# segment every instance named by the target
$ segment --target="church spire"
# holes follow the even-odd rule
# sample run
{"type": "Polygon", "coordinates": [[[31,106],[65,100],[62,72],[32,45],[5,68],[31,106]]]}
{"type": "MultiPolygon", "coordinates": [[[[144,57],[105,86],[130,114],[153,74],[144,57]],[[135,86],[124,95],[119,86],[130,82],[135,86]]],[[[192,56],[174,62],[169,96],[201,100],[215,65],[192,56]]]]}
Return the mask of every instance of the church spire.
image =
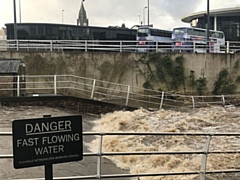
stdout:
{"type": "Polygon", "coordinates": [[[88,26],[88,20],[85,8],[84,7],[84,2],[83,4],[84,0],[82,0],[81,5],[79,12],[77,21],[77,25],[82,26],[88,26]]]}

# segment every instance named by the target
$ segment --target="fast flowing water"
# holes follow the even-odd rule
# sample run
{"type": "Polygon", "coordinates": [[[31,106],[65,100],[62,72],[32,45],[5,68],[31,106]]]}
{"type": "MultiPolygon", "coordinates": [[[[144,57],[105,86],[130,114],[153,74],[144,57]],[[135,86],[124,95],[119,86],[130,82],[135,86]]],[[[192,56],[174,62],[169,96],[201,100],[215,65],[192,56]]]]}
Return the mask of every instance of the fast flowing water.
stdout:
{"type": "MultiPolygon", "coordinates": [[[[53,108],[41,106],[21,106],[15,107],[1,106],[0,104],[0,132],[12,132],[12,120],[28,119],[37,118],[41,118],[45,115],[50,115],[53,117],[66,116],[79,114],[78,112],[66,110],[59,108],[53,108]]],[[[53,166],[53,176],[56,177],[86,176],[92,175],[96,175],[97,171],[97,158],[92,156],[84,157],[82,161],[77,161],[65,163],[55,164],[53,166]]],[[[13,158],[0,158],[0,180],[20,179],[24,179],[31,178],[31,179],[42,178],[44,177],[44,166],[39,166],[27,168],[19,169],[15,169],[13,166],[13,158]]],[[[5,155],[13,153],[12,142],[12,136],[0,136],[0,155],[5,155]]],[[[109,160],[103,158],[104,167],[101,168],[101,172],[104,174],[116,173],[126,173],[129,171],[122,170],[117,167],[109,160]]],[[[86,114],[81,114],[83,118],[83,122],[82,123],[84,132],[89,132],[92,127],[92,121],[98,117],[96,115],[86,114]]],[[[89,152],[89,149],[84,144],[92,141],[93,137],[91,136],[82,137],[84,141],[83,152],[89,152]]],[[[28,152],[26,150],[26,156],[28,156],[28,152]]],[[[115,180],[123,180],[119,178],[115,180]]]]}
{"type": "MultiPolygon", "coordinates": [[[[102,132],[193,132],[214,133],[240,133],[240,108],[232,106],[221,107],[217,106],[209,106],[209,107],[194,109],[184,112],[169,110],[162,110],[151,112],[144,109],[140,109],[133,112],[125,111],[119,111],[102,115],[100,119],[96,120],[94,123],[93,131],[102,132]]],[[[103,142],[103,152],[124,152],[147,151],[203,151],[207,138],[203,136],[198,137],[188,136],[136,136],[131,135],[127,136],[105,136],[103,142]]],[[[118,167],[129,170],[132,173],[150,173],[169,172],[200,171],[202,156],[201,154],[196,155],[145,155],[113,156],[107,157],[117,164],[118,167]]],[[[207,162],[207,171],[216,170],[239,169],[240,165],[240,154],[209,154],[207,162]]],[[[240,150],[240,137],[213,137],[210,144],[209,151],[215,151],[240,150]]],[[[199,179],[198,175],[190,176],[142,177],[138,179],[157,180],[169,180],[178,179],[182,180],[199,179]]],[[[88,144],[92,151],[97,152],[99,145],[99,140],[97,138],[88,144]]],[[[240,177],[238,173],[236,179],[240,177]]]]}

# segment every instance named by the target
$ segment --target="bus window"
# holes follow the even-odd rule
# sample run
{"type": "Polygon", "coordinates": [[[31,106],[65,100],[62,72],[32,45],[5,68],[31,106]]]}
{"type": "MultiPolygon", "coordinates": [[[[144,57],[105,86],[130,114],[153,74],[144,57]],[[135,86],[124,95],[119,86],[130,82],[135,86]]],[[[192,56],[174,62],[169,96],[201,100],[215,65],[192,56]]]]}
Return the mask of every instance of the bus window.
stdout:
{"type": "Polygon", "coordinates": [[[138,37],[143,37],[148,36],[149,30],[147,29],[138,29],[138,37]]]}
{"type": "Polygon", "coordinates": [[[179,34],[184,34],[185,33],[185,29],[176,29],[172,32],[176,35],[179,34]]]}
{"type": "Polygon", "coordinates": [[[167,30],[165,30],[149,27],[140,27],[138,30],[137,39],[138,41],[137,52],[170,52],[171,50],[171,38],[172,32],[167,30]]]}
{"type": "Polygon", "coordinates": [[[211,30],[210,33],[211,43],[210,41],[211,46],[211,50],[209,45],[209,47],[208,47],[207,42],[207,33],[206,29],[195,28],[189,27],[185,27],[187,28],[177,28],[173,29],[172,38],[173,43],[172,44],[172,51],[183,52],[206,52],[207,48],[208,48],[209,48],[209,52],[221,52],[221,50],[225,45],[225,37],[223,32],[219,31],[215,31],[211,30]],[[179,32],[184,32],[182,31],[185,30],[185,33],[181,33],[179,32]]]}

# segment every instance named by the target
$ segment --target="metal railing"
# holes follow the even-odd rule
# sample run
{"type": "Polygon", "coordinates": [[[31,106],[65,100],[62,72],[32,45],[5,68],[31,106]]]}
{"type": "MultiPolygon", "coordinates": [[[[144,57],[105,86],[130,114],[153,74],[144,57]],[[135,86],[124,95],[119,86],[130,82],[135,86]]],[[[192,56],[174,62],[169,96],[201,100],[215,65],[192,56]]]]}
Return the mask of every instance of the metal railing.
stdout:
{"type": "MultiPolygon", "coordinates": [[[[99,147],[98,152],[83,152],[83,157],[92,156],[98,157],[97,162],[97,174],[93,175],[76,176],[66,177],[55,177],[54,180],[81,179],[96,179],[98,180],[103,179],[126,178],[136,177],[138,178],[142,177],[165,176],[176,176],[197,175],[200,180],[205,180],[206,175],[213,174],[218,175],[230,173],[240,173],[240,169],[221,169],[207,170],[207,157],[212,154],[219,155],[223,155],[236,154],[240,153],[240,150],[229,150],[225,151],[219,150],[209,150],[211,139],[215,137],[236,137],[240,136],[240,133],[195,133],[191,132],[175,133],[161,132],[155,133],[147,132],[140,132],[136,133],[132,132],[116,132],[118,133],[110,132],[107,133],[103,132],[83,132],[83,136],[100,136],[99,143],[99,147]],[[152,156],[163,155],[189,155],[188,159],[192,155],[202,155],[201,161],[199,164],[200,169],[193,171],[184,171],[186,170],[175,172],[165,172],[151,173],[147,173],[115,174],[102,174],[101,169],[102,165],[102,158],[114,156],[128,156],[130,155],[137,156],[141,155],[144,156],[148,155],[152,156]],[[102,148],[103,143],[106,136],[157,136],[161,137],[162,136],[166,137],[179,136],[187,136],[192,138],[197,137],[208,137],[204,147],[202,150],[186,151],[145,151],[123,152],[104,152],[102,148]]],[[[13,154],[0,154],[0,159],[13,158],[13,154]]],[[[12,132],[0,132],[0,136],[12,136],[12,132]]],[[[43,178],[36,178],[36,180],[45,179],[43,178]]]]}
{"type": "Polygon", "coordinates": [[[159,91],[128,85],[115,83],[88,78],[71,75],[27,75],[22,76],[0,76],[0,96],[4,97],[13,96],[17,97],[22,96],[30,96],[53,95],[55,96],[60,95],[67,95],[96,100],[96,101],[109,102],[120,105],[125,106],[137,107],[138,108],[142,107],[147,109],[158,110],[163,108],[167,109],[178,108],[189,108],[204,107],[210,105],[219,105],[223,106],[233,104],[239,100],[240,95],[220,95],[198,96],[176,94],[168,93],[170,92],[159,91]]]}
{"type": "Polygon", "coordinates": [[[30,96],[55,95],[67,95],[90,99],[104,102],[108,102],[124,106],[136,107],[138,108],[142,107],[147,109],[158,110],[163,108],[167,109],[180,108],[189,108],[204,107],[208,105],[219,105],[223,106],[232,104],[239,99],[240,95],[220,95],[198,96],[193,96],[177,94],[172,94],[167,92],[141,88],[129,85],[115,83],[88,78],[71,75],[27,75],[21,76],[1,76],[0,87],[0,96],[4,97],[13,96],[30,96]]]}
{"type": "MultiPolygon", "coordinates": [[[[92,175],[71,177],[55,178],[53,179],[112,179],[120,177],[137,177],[160,176],[170,176],[199,175],[200,180],[204,180],[207,174],[239,173],[240,169],[230,169],[206,170],[207,155],[212,154],[235,154],[240,153],[240,150],[220,151],[210,151],[209,148],[210,142],[213,137],[222,136],[220,137],[232,136],[236,137],[240,135],[239,133],[186,133],[167,133],[163,132],[155,133],[100,133],[84,132],[83,136],[100,136],[99,147],[98,152],[91,153],[87,152],[84,152],[84,156],[98,156],[97,175],[92,175]],[[202,161],[199,169],[195,171],[147,173],[129,174],[122,174],[106,175],[101,173],[101,161],[103,157],[115,156],[142,155],[178,155],[181,154],[198,154],[202,155],[202,161]],[[141,136],[200,136],[208,137],[203,150],[170,152],[155,151],[133,152],[103,152],[102,145],[105,136],[130,136],[128,135],[141,136]]],[[[2,76],[0,79],[0,96],[33,96],[50,95],[54,96],[61,95],[69,95],[79,97],[92,99],[104,102],[109,102],[126,106],[141,107],[148,109],[158,110],[164,108],[192,108],[210,105],[225,105],[235,101],[235,99],[239,99],[238,95],[201,96],[190,96],[175,94],[171,94],[161,91],[156,91],[133,86],[109,82],[88,78],[70,75],[27,75],[23,76],[2,76]]],[[[6,154],[8,155],[0,155],[0,158],[13,158],[13,155],[6,154]]],[[[2,133],[1,131],[0,136],[12,136],[11,132],[2,133]]]]}
{"type": "Polygon", "coordinates": [[[240,42],[232,41],[226,41],[225,44],[220,47],[215,44],[200,44],[193,42],[185,43],[189,45],[182,45],[181,47],[173,46],[174,42],[173,41],[161,42],[151,42],[151,44],[140,45],[139,41],[120,41],[98,40],[0,40],[0,51],[75,51],[92,52],[92,51],[96,52],[100,51],[111,52],[161,52],[165,53],[180,52],[201,52],[203,53],[208,51],[215,53],[240,53],[240,42]]]}

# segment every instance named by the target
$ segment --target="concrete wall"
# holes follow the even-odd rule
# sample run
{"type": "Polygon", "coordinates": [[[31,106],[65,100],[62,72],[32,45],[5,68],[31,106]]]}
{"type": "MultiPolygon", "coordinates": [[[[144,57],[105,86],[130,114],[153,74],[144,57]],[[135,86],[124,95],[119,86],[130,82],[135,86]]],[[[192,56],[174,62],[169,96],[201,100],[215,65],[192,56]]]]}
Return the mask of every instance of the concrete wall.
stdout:
{"type": "Polygon", "coordinates": [[[0,105],[8,106],[12,107],[17,106],[43,106],[52,107],[57,108],[55,107],[62,108],[67,110],[71,110],[83,113],[104,114],[111,112],[122,110],[133,111],[137,109],[137,108],[127,106],[123,106],[105,102],[86,99],[73,97],[69,96],[51,96],[47,97],[20,97],[16,98],[12,97],[4,97],[0,99],[0,105]]]}
{"type": "MultiPolygon", "coordinates": [[[[112,82],[124,84],[141,87],[146,80],[145,74],[148,70],[146,66],[138,60],[145,55],[144,54],[134,53],[120,53],[88,52],[89,53],[81,52],[10,52],[2,51],[4,52],[0,52],[0,58],[19,58],[23,60],[26,66],[26,74],[33,75],[51,75],[55,74],[59,75],[66,74],[79,76],[112,82]]],[[[236,69],[236,64],[240,58],[239,54],[168,54],[173,59],[181,55],[183,55],[184,59],[185,76],[188,80],[191,70],[195,72],[195,79],[202,77],[206,77],[207,81],[207,86],[209,93],[213,90],[214,83],[217,79],[219,73],[223,68],[227,68],[234,82],[240,73],[240,67],[236,69]]],[[[197,91],[187,86],[187,92],[191,94],[197,91]]],[[[238,87],[236,92],[240,92],[240,84],[234,83],[238,87]]],[[[159,58],[166,56],[166,54],[158,54],[159,58]]],[[[159,89],[159,86],[154,86],[154,89],[159,89]]],[[[179,89],[180,93],[182,93],[183,89],[179,89]]],[[[164,84],[161,89],[165,90],[164,84]]],[[[187,81],[186,84],[190,84],[187,81]]]]}

